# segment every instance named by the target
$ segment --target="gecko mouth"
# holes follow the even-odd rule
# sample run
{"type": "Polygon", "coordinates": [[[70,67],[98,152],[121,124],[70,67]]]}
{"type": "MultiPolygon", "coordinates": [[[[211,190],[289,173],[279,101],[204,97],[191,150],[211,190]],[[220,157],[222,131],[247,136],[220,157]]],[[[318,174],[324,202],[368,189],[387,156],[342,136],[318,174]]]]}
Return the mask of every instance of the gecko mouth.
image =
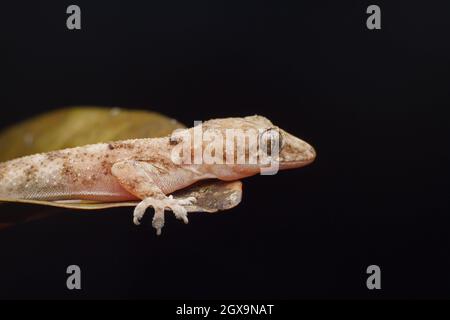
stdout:
{"type": "Polygon", "coordinates": [[[302,160],[297,160],[280,162],[280,169],[291,169],[303,167],[308,165],[314,162],[315,158],[310,158],[312,159],[302,160]]]}
{"type": "Polygon", "coordinates": [[[283,161],[283,159],[280,163],[280,168],[283,169],[297,168],[305,166],[310,164],[315,161],[316,155],[314,148],[310,146],[309,150],[308,150],[303,153],[303,159],[299,160],[295,159],[296,160],[289,160],[283,161]]]}

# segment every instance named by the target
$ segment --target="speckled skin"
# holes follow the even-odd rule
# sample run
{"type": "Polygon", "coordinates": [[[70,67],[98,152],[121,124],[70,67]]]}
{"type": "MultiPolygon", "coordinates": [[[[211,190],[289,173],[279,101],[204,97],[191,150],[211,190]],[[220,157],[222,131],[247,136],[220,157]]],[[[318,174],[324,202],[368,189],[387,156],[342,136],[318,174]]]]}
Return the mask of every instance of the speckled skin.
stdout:
{"type": "Polygon", "coordinates": [[[147,159],[160,162],[166,157],[168,138],[156,139],[142,139],[96,144],[27,156],[6,162],[0,164],[0,196],[7,198],[49,200],[82,199],[105,201],[124,201],[138,198],[125,190],[111,173],[111,168],[114,163],[129,159],[147,159]]]}
{"type": "MultiPolygon", "coordinates": [[[[190,204],[194,199],[176,201],[167,195],[203,179],[216,178],[223,180],[235,180],[259,173],[260,166],[188,164],[176,165],[171,159],[172,150],[178,142],[168,137],[148,139],[139,139],[89,145],[23,157],[0,164],[0,197],[18,199],[57,200],[82,199],[102,201],[123,201],[140,199],[144,200],[135,209],[135,223],[137,224],[148,206],[153,206],[155,210],[154,226],[160,234],[164,222],[162,214],[167,207],[173,210],[177,217],[187,222],[186,213],[181,206],[190,204]]],[[[279,155],[280,170],[301,167],[313,161],[315,157],[315,150],[305,142],[276,127],[266,118],[259,116],[252,116],[243,118],[228,118],[211,120],[203,123],[203,128],[223,130],[231,128],[242,129],[254,128],[259,129],[276,128],[280,133],[284,142],[279,155]]]]}

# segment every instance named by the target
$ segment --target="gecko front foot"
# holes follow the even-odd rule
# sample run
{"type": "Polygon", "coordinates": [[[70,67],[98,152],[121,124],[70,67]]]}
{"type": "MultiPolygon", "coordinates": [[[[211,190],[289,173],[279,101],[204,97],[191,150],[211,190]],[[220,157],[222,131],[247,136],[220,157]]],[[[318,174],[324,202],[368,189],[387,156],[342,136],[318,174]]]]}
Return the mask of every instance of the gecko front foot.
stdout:
{"type": "Polygon", "coordinates": [[[188,223],[187,212],[186,208],[183,206],[191,205],[196,201],[195,197],[190,197],[182,199],[174,199],[172,195],[163,199],[149,198],[144,199],[136,206],[134,211],[133,220],[134,224],[139,225],[142,218],[145,213],[146,209],[151,206],[155,211],[154,216],[152,221],[152,225],[156,230],[157,235],[161,234],[162,227],[164,226],[164,211],[166,208],[171,209],[177,219],[182,220],[187,224],[188,223]]]}

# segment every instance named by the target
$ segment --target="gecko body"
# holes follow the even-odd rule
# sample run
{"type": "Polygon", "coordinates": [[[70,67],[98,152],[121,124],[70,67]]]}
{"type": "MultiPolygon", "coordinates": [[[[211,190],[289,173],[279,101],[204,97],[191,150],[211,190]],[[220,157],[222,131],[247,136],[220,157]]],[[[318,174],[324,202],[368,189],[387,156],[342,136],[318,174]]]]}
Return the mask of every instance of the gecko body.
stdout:
{"type": "MultiPolygon", "coordinates": [[[[109,202],[142,200],[134,209],[134,222],[138,224],[146,209],[151,206],[155,211],[152,224],[159,235],[164,224],[164,210],[169,207],[178,219],[188,222],[185,206],[193,203],[196,198],[174,199],[170,194],[175,191],[185,188],[197,181],[207,179],[236,180],[259,173],[264,164],[227,163],[223,154],[223,163],[198,163],[190,161],[181,163],[174,161],[174,152],[190,134],[194,135],[194,128],[182,130],[184,134],[181,139],[170,136],[160,138],[138,139],[95,144],[27,156],[5,162],[0,164],[0,197],[13,199],[58,200],[91,200],[109,202]]],[[[278,151],[274,159],[281,169],[297,168],[311,163],[315,157],[315,151],[310,145],[275,126],[266,118],[259,116],[251,116],[243,118],[214,119],[203,123],[203,130],[212,129],[215,133],[224,134],[226,129],[252,129],[259,130],[258,143],[273,141],[269,132],[275,132],[281,138],[277,141],[278,151]]],[[[207,143],[202,141],[200,147],[203,152],[209,148],[207,143]]],[[[249,157],[250,143],[244,147],[245,156],[249,157]]],[[[220,150],[216,149],[212,154],[217,156],[220,150]]],[[[188,147],[193,148],[192,144],[188,141],[188,147]]]]}

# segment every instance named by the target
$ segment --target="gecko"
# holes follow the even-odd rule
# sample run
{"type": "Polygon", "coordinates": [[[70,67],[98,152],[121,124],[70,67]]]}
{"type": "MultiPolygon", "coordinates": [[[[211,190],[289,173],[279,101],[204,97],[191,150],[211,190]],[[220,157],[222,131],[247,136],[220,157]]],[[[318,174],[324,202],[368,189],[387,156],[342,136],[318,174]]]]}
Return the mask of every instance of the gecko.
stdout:
{"type": "Polygon", "coordinates": [[[164,211],[169,208],[179,220],[188,223],[186,206],[196,203],[194,197],[176,199],[170,194],[176,191],[188,187],[198,181],[208,179],[217,179],[225,181],[232,181],[258,174],[269,163],[260,161],[238,162],[238,150],[244,151],[243,159],[249,159],[255,142],[260,156],[262,148],[265,156],[281,170],[303,167],[313,162],[316,156],[316,151],[311,145],[276,126],[268,119],[262,116],[256,115],[246,117],[234,117],[209,120],[201,124],[203,132],[209,130],[224,137],[216,141],[225,143],[214,149],[207,141],[201,140],[199,146],[186,139],[195,135],[196,126],[186,129],[165,137],[134,139],[93,144],[26,156],[0,163],[0,197],[11,199],[26,199],[51,201],[68,200],[89,200],[107,202],[140,201],[134,209],[133,222],[138,226],[147,208],[152,207],[154,211],[152,225],[159,236],[164,225],[164,211]],[[241,142],[245,143],[241,150],[234,137],[227,140],[225,131],[230,129],[242,132],[256,132],[256,141],[246,136],[241,142]],[[195,151],[191,153],[193,148],[200,148],[200,155],[209,150],[214,159],[223,161],[194,161],[195,151]],[[180,153],[174,159],[175,150],[180,153]],[[228,157],[227,151],[231,151],[232,155],[228,157]],[[274,149],[277,154],[270,154],[274,149]],[[180,163],[181,155],[185,156],[180,163]]]}

